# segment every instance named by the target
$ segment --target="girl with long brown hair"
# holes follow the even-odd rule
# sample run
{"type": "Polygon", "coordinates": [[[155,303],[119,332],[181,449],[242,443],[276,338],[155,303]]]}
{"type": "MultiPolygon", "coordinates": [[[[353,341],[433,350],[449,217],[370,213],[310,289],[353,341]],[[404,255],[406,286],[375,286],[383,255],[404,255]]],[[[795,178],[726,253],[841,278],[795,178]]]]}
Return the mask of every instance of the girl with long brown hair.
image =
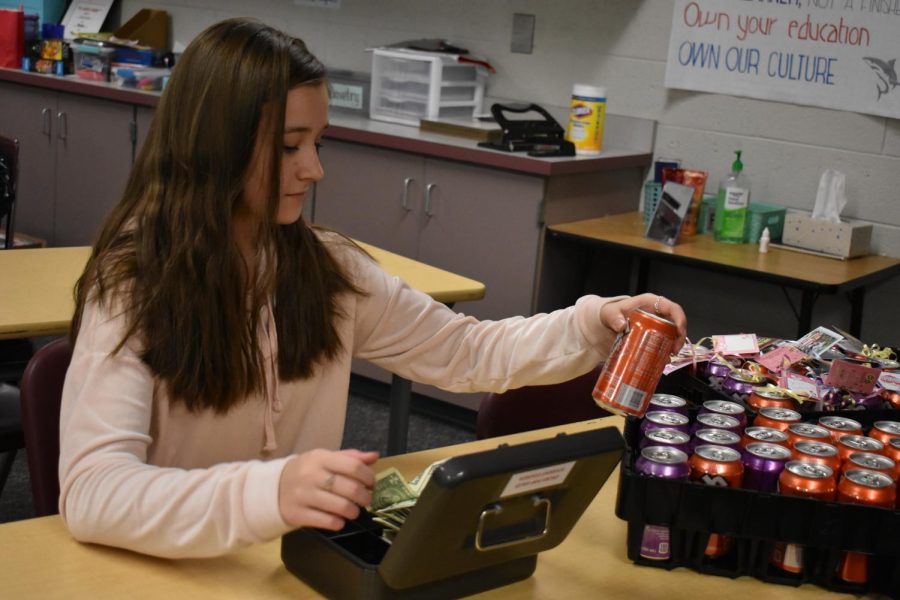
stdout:
{"type": "Polygon", "coordinates": [[[575,306],[546,315],[484,323],[454,312],[384,273],[369,257],[340,235],[308,226],[300,216],[305,198],[323,174],[317,149],[328,123],[326,71],[301,41],[251,19],[233,19],[210,26],[188,46],[165,91],[120,203],[106,219],[78,287],[71,336],[75,344],[61,411],[60,510],[75,538],[168,557],[217,555],[240,545],[268,541],[298,526],[339,529],[369,503],[376,452],[340,450],[352,357],[364,358],[411,379],[458,391],[499,391],[528,384],[561,382],[590,370],[607,355],[625,314],[639,307],[654,307],[685,330],[685,316],[679,305],[651,294],[610,299],[586,295],[575,306]]]}

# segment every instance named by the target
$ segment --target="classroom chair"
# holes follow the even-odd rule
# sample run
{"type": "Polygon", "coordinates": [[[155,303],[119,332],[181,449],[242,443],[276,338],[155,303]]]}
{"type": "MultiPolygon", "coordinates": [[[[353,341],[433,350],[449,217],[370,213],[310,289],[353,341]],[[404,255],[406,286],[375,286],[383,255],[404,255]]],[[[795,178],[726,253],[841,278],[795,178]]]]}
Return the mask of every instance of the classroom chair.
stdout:
{"type": "Polygon", "coordinates": [[[483,398],[479,407],[476,424],[476,438],[482,439],[608,416],[610,413],[598,407],[590,394],[599,376],[602,365],[598,365],[595,369],[577,378],[557,384],[532,386],[527,386],[500,393],[490,393],[483,398]]]}
{"type": "Polygon", "coordinates": [[[58,474],[59,448],[59,421],[62,391],[66,373],[72,356],[72,351],[68,338],[61,338],[51,342],[39,349],[28,363],[21,381],[21,409],[24,438],[35,511],[35,516],[44,516],[58,513],[59,481],[58,474]]]}
{"type": "Polygon", "coordinates": [[[17,454],[18,450],[24,447],[24,441],[21,418],[19,391],[16,387],[0,382],[0,493],[1,495],[17,454]]]}
{"type": "Polygon", "coordinates": [[[0,135],[0,222],[5,222],[5,228],[4,249],[12,248],[14,240],[15,208],[16,189],[18,170],[18,140],[0,135]]]}

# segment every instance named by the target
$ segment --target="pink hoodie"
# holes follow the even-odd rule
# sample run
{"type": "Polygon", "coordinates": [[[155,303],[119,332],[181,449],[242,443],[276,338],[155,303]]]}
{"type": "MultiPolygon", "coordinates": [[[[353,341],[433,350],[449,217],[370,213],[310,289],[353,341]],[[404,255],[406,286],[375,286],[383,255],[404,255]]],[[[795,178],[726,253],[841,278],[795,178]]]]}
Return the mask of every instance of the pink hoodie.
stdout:
{"type": "Polygon", "coordinates": [[[407,378],[457,392],[500,391],[525,385],[565,381],[589,370],[606,357],[616,335],[600,323],[599,313],[605,299],[586,295],[572,307],[548,314],[481,322],[451,310],[387,274],[365,255],[331,240],[325,241],[357,285],[368,292],[367,296],[347,295],[340,305],[346,316],[338,325],[345,351],[335,360],[316,369],[311,379],[287,382],[276,378],[277,340],[269,309],[265,309],[259,335],[271,367],[264,393],[251,396],[222,416],[210,411],[192,413],[170,398],[139,356],[139,340],[132,339],[117,355],[109,355],[125,332],[125,319],[114,306],[90,304],[86,307],[63,394],[61,416],[60,511],[77,540],[116,546],[163,557],[198,557],[219,555],[240,546],[272,540],[292,529],[281,519],[278,503],[280,473],[289,456],[315,448],[338,449],[342,438],[352,357],[363,358],[407,378]]]}

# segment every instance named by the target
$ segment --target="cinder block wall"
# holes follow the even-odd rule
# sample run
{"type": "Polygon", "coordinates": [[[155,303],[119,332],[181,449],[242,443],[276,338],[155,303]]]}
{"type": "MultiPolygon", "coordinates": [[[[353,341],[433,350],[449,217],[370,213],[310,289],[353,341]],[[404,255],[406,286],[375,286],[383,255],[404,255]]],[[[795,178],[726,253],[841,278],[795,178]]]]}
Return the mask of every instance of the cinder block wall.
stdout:
{"type": "MultiPolygon", "coordinates": [[[[729,168],[734,149],[743,149],[746,172],[752,181],[753,199],[811,210],[822,170],[833,167],[846,173],[848,202],[844,216],[874,223],[874,252],[900,257],[900,120],[783,103],[665,89],[663,82],[673,6],[671,0],[484,0],[342,0],[340,9],[304,8],[288,0],[241,2],[234,0],[175,0],[151,3],[123,0],[120,13],[124,21],[141,8],[162,8],[172,14],[174,42],[185,44],[210,23],[232,16],[251,14],[305,39],[313,51],[330,67],[370,71],[367,48],[408,39],[442,37],[489,59],[498,68],[487,89],[490,97],[533,101],[549,106],[566,107],[573,82],[607,85],[609,113],[657,120],[655,155],[681,158],[687,166],[708,170],[713,190],[729,168]],[[535,14],[534,52],[529,55],[510,53],[513,13],[535,14]]],[[[784,293],[774,285],[749,285],[730,277],[676,268],[651,273],[653,287],[687,305],[693,336],[738,331],[759,331],[789,337],[795,333],[795,319],[784,293]]],[[[883,343],[900,343],[900,279],[874,288],[866,298],[864,336],[883,343]]],[[[815,307],[814,323],[849,326],[849,305],[844,297],[824,296],[815,307]]],[[[791,300],[799,307],[799,295],[791,293],[791,300]]]]}

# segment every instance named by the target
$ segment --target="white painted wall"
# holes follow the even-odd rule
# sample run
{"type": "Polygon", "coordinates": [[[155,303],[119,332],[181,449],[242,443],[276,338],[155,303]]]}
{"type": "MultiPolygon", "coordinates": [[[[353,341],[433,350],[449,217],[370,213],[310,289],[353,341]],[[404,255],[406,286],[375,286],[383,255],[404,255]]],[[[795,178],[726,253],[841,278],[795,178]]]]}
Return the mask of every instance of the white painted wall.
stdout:
{"type": "MultiPolygon", "coordinates": [[[[744,149],[745,171],[752,181],[753,199],[811,210],[821,172],[828,167],[846,172],[848,204],[844,216],[874,223],[873,252],[900,257],[900,121],[839,111],[727,96],[665,89],[663,83],[673,4],[666,0],[342,0],[340,9],[301,8],[289,0],[242,2],[235,0],[176,0],[148,3],[142,0],[123,0],[121,12],[124,21],[141,8],[161,8],[172,14],[173,40],[185,44],[208,24],[227,17],[250,14],[303,38],[328,67],[370,71],[369,47],[422,37],[442,37],[492,61],[498,72],[490,81],[487,95],[565,107],[574,82],[607,85],[609,113],[657,120],[655,155],[681,158],[686,166],[708,170],[713,189],[731,164],[734,149],[744,149]],[[536,14],[534,52],[530,55],[510,53],[513,13],[536,14]]],[[[687,305],[693,331],[699,335],[740,329],[788,336],[794,334],[794,319],[780,289],[773,286],[750,286],[728,277],[705,275],[696,270],[678,269],[651,275],[654,287],[687,305]],[[733,301],[742,306],[739,315],[729,308],[733,301]]],[[[882,343],[900,343],[900,279],[875,288],[868,296],[863,333],[882,343]]],[[[816,305],[815,322],[848,326],[850,309],[844,298],[826,296],[816,305]]]]}

